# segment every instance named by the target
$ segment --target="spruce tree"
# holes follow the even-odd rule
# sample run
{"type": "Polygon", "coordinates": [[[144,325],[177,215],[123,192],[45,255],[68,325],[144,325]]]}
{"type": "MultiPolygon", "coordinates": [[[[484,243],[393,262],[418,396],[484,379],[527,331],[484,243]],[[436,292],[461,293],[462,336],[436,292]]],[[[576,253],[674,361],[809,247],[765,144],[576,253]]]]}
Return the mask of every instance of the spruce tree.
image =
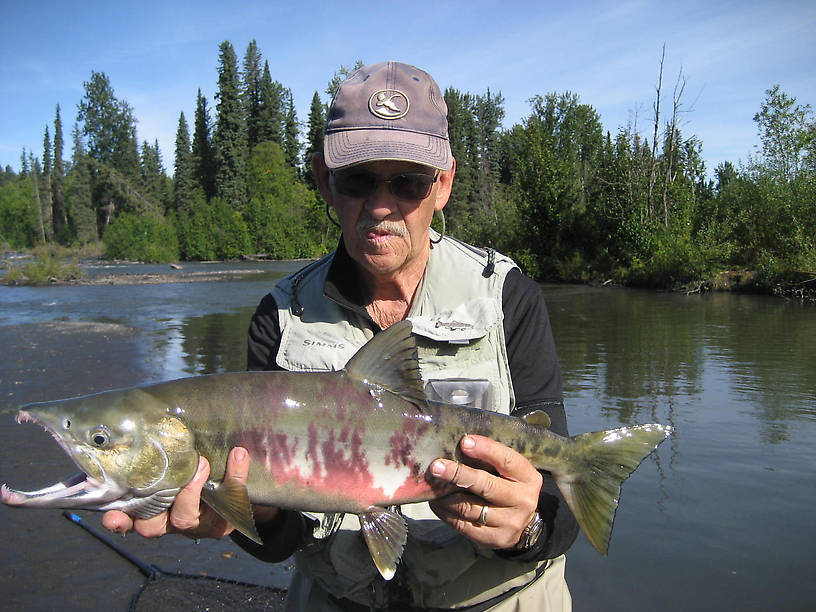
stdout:
{"type": "Polygon", "coordinates": [[[140,191],[142,196],[150,201],[156,211],[162,200],[161,195],[161,162],[157,145],[155,148],[146,141],[142,144],[140,165],[141,173],[141,182],[142,186],[140,191]]]}
{"type": "Polygon", "coordinates": [[[311,160],[315,152],[322,152],[323,146],[323,139],[326,121],[325,108],[321,101],[317,91],[315,90],[312,101],[308,121],[308,129],[306,150],[304,156],[304,173],[305,181],[311,188],[316,189],[317,187],[311,167],[311,160]]]}
{"type": "Polygon", "coordinates": [[[254,39],[249,44],[244,59],[242,77],[242,100],[247,128],[247,142],[250,152],[260,141],[259,133],[260,129],[261,87],[262,74],[261,67],[261,54],[254,39]]]}
{"type": "Polygon", "coordinates": [[[29,164],[27,154],[24,146],[21,155],[21,165],[20,178],[26,178],[29,173],[29,164]]]}
{"type": "Polygon", "coordinates": [[[272,141],[281,146],[283,141],[283,121],[282,102],[283,86],[277,81],[272,81],[267,61],[265,63],[260,85],[260,104],[258,126],[258,142],[272,141]]]}
{"type": "Polygon", "coordinates": [[[202,95],[199,88],[197,95],[197,100],[194,121],[194,131],[192,145],[192,175],[194,180],[202,189],[207,199],[214,197],[215,193],[215,165],[211,131],[211,122],[206,97],[202,95]]]}
{"type": "Polygon", "coordinates": [[[193,161],[188,127],[183,111],[180,115],[175,144],[174,187],[173,208],[179,213],[186,216],[191,213],[194,195],[193,161]]]}
{"type": "Polygon", "coordinates": [[[42,222],[47,242],[53,241],[52,202],[52,188],[51,184],[52,164],[52,160],[51,143],[48,126],[45,127],[43,146],[43,162],[42,173],[40,183],[40,200],[42,211],[42,222]]]}
{"type": "Polygon", "coordinates": [[[283,147],[286,160],[289,165],[299,171],[299,164],[300,144],[298,138],[299,131],[297,118],[291,90],[287,88],[284,94],[286,109],[284,123],[284,145],[283,147]]]}
{"type": "Polygon", "coordinates": [[[109,165],[121,174],[133,178],[137,176],[139,171],[139,155],[134,116],[132,108],[125,102],[117,99],[107,76],[103,73],[92,72],[90,81],[84,83],[85,94],[78,106],[78,120],[82,122],[83,134],[87,139],[88,155],[100,163],[109,165]]]}
{"type": "Polygon", "coordinates": [[[213,142],[214,154],[216,165],[216,195],[224,200],[235,210],[242,210],[246,202],[246,160],[247,152],[246,125],[243,116],[240,94],[240,83],[235,52],[229,40],[220,44],[219,65],[217,119],[213,142]]]}
{"type": "Polygon", "coordinates": [[[444,96],[448,110],[448,127],[451,150],[457,164],[455,181],[448,205],[446,207],[448,230],[464,240],[472,215],[472,199],[476,190],[472,159],[472,150],[475,145],[475,129],[470,94],[463,94],[454,88],[449,88],[445,91],[444,96]]]}
{"type": "Polygon", "coordinates": [[[36,216],[40,240],[43,244],[47,242],[43,217],[42,212],[42,206],[40,194],[40,184],[41,170],[39,160],[29,152],[29,156],[28,163],[30,167],[30,173],[32,180],[35,212],[36,216]]]}
{"type": "Polygon", "coordinates": [[[97,241],[99,236],[96,212],[92,202],[92,182],[90,164],[90,160],[87,155],[79,126],[75,124],[72,132],[73,146],[70,179],[67,184],[66,193],[66,214],[74,236],[82,244],[97,241]]]}
{"type": "Polygon", "coordinates": [[[362,59],[358,59],[351,68],[344,65],[341,65],[340,69],[334,73],[333,77],[328,81],[326,92],[329,97],[329,100],[332,101],[338,90],[342,82],[353,72],[364,66],[362,59]]]}
{"type": "Polygon", "coordinates": [[[65,170],[63,160],[63,150],[64,144],[63,140],[62,125],[60,114],[60,106],[57,104],[54,125],[52,183],[53,203],[52,201],[53,218],[53,227],[55,238],[61,242],[66,242],[68,237],[65,234],[67,220],[66,218],[63,188],[65,170]]]}

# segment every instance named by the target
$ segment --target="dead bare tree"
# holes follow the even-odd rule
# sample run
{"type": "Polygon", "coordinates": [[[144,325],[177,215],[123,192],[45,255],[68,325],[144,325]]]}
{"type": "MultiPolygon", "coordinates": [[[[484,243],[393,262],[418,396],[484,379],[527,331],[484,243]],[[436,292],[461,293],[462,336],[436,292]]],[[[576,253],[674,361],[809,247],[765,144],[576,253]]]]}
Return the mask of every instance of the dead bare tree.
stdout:
{"type": "Polygon", "coordinates": [[[665,177],[663,188],[663,207],[664,225],[668,228],[669,222],[669,186],[673,183],[676,178],[677,172],[675,164],[677,147],[682,143],[677,143],[679,114],[681,112],[682,98],[687,82],[681,67],[675,85],[672,100],[673,104],[671,121],[667,127],[667,133],[665,141],[664,156],[666,168],[665,177]]]}
{"type": "Polygon", "coordinates": [[[648,212],[650,216],[654,216],[654,186],[656,181],[657,167],[657,147],[660,122],[660,106],[664,63],[665,57],[665,42],[662,48],[658,81],[656,88],[656,97],[653,105],[654,117],[654,128],[650,166],[650,174],[648,187],[647,200],[648,212]]]}

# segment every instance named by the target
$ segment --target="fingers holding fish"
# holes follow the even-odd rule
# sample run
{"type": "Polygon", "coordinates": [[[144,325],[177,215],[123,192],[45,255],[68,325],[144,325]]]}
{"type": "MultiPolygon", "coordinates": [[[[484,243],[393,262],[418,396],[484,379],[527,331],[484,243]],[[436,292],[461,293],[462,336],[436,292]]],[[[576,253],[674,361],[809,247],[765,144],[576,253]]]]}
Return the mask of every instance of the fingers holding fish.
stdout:
{"type": "Polygon", "coordinates": [[[479,469],[445,459],[436,460],[431,466],[431,475],[454,484],[464,491],[433,502],[432,507],[438,516],[470,539],[480,544],[494,548],[509,548],[515,545],[536,511],[542,480],[542,476],[528,460],[503,444],[485,437],[469,435],[462,439],[460,447],[465,454],[485,465],[485,469],[479,469]],[[486,469],[494,470],[497,474],[489,473],[486,469]]]}
{"type": "Polygon", "coordinates": [[[147,519],[143,519],[132,517],[120,511],[110,511],[103,514],[102,525],[111,531],[122,534],[133,531],[145,538],[157,538],[172,533],[181,533],[195,538],[203,536],[189,534],[198,527],[200,511],[200,493],[209,475],[210,467],[206,458],[200,456],[197,470],[192,480],[180,490],[171,508],[147,519]]]}
{"type": "Polygon", "coordinates": [[[103,514],[101,522],[104,528],[112,532],[124,535],[133,529],[133,518],[123,512],[116,510],[112,510],[103,514]]]}
{"type": "MultiPolygon", "coordinates": [[[[206,482],[210,472],[210,465],[206,458],[199,457],[198,468],[192,480],[180,490],[173,504],[168,511],[168,526],[165,533],[179,533],[187,535],[198,528],[202,512],[200,497],[203,487],[206,482]]],[[[190,537],[202,537],[199,535],[194,535],[190,537]]],[[[150,521],[158,517],[153,517],[150,521]]]]}
{"type": "MultiPolygon", "coordinates": [[[[201,501],[201,494],[211,471],[206,458],[200,457],[199,468],[194,477],[179,493],[169,512],[169,524],[167,533],[178,533],[191,538],[209,538],[220,539],[233,531],[234,527],[206,504],[201,501]]],[[[247,480],[249,468],[249,455],[243,447],[234,447],[228,457],[224,480],[234,480],[244,484],[247,480]]]]}
{"type": "Polygon", "coordinates": [[[481,546],[496,549],[512,548],[519,539],[521,531],[517,534],[512,526],[515,522],[516,509],[490,505],[479,497],[463,493],[450,496],[430,502],[430,506],[439,518],[471,540],[481,546]]]}
{"type": "MultiPolygon", "coordinates": [[[[134,518],[120,511],[110,511],[103,514],[102,525],[111,531],[122,534],[133,531],[146,538],[157,538],[174,532],[192,538],[212,538],[219,539],[232,532],[234,527],[201,501],[201,494],[210,474],[210,465],[206,458],[200,456],[197,470],[191,481],[180,490],[173,504],[168,510],[146,519],[134,518]]],[[[249,469],[249,457],[245,449],[236,446],[229,454],[224,480],[232,479],[245,483],[247,478],[249,469]]]]}

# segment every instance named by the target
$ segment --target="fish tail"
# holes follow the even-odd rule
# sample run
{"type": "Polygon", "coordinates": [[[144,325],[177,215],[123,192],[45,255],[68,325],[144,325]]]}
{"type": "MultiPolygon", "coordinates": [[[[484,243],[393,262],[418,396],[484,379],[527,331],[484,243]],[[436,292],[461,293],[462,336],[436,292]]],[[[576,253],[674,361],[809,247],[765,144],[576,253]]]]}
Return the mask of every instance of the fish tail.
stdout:
{"type": "Polygon", "coordinates": [[[621,492],[621,484],[638,466],[672,431],[671,427],[655,424],[647,424],[578,435],[569,440],[570,446],[574,445],[574,456],[579,459],[562,472],[552,470],[553,476],[587,539],[603,555],[607,555],[614,518],[621,492]]]}

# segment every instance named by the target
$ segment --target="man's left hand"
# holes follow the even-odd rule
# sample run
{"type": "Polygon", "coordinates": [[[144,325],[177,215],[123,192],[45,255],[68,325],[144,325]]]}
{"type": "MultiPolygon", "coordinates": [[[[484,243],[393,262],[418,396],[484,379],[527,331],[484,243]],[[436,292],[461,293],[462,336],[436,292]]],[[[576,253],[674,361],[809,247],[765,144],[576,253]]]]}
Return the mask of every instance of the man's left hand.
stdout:
{"type": "Polygon", "coordinates": [[[430,472],[434,477],[457,486],[461,491],[431,502],[431,507],[438,517],[477,544],[495,549],[507,549],[515,546],[536,512],[543,480],[542,476],[526,458],[514,450],[492,439],[476,435],[467,435],[460,441],[460,448],[466,456],[492,467],[498,475],[446,459],[438,459],[431,464],[430,472]]]}

